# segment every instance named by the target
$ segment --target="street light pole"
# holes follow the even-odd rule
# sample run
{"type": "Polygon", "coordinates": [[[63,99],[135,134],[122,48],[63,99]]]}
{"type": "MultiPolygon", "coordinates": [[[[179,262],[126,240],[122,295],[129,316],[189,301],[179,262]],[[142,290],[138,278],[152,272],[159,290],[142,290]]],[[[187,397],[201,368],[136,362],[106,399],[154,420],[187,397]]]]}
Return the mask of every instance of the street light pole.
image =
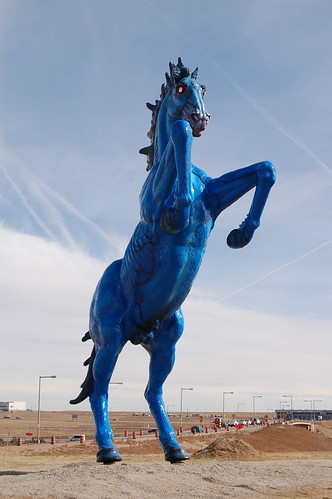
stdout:
{"type": "Polygon", "coordinates": [[[38,414],[37,433],[37,443],[40,444],[40,409],[41,391],[41,379],[48,378],[56,378],[56,376],[54,375],[47,375],[45,376],[39,376],[39,380],[38,399],[38,414]]]}
{"type": "Polygon", "coordinates": [[[322,400],[313,400],[313,430],[315,427],[315,402],[322,402],[322,400]]]}
{"type": "Polygon", "coordinates": [[[283,395],[283,397],[290,398],[291,402],[291,419],[293,422],[293,399],[292,395],[283,395]]]}
{"type": "Polygon", "coordinates": [[[237,415],[239,412],[239,408],[240,406],[244,406],[246,404],[242,403],[238,403],[237,406],[237,415]]]}
{"type": "Polygon", "coordinates": [[[169,414],[169,409],[170,407],[174,407],[174,404],[167,404],[167,412],[166,410],[167,414],[168,416],[169,414]]]}
{"type": "Polygon", "coordinates": [[[225,418],[225,395],[230,394],[234,394],[234,392],[232,391],[224,391],[223,394],[223,418],[225,418]]]}
{"type": "Polygon", "coordinates": [[[311,406],[311,420],[313,420],[313,411],[312,413],[313,409],[313,401],[311,400],[306,399],[306,400],[303,401],[305,402],[309,402],[311,406]]]}
{"type": "Polygon", "coordinates": [[[255,396],[254,394],[253,399],[253,419],[255,419],[255,398],[262,398],[262,396],[261,395],[257,395],[255,396]]]}
{"type": "Polygon", "coordinates": [[[191,387],[188,388],[181,388],[180,406],[180,426],[182,429],[182,409],[183,395],[183,391],[188,390],[190,391],[194,389],[191,387]]]}

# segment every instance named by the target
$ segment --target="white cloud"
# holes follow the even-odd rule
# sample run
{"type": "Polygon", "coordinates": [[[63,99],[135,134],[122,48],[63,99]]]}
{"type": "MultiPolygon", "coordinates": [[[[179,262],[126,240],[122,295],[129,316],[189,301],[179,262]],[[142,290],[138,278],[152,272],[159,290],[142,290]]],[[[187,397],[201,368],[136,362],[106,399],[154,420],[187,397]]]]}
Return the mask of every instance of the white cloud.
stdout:
{"type": "MultiPolygon", "coordinates": [[[[2,399],[26,400],[30,408],[35,406],[38,375],[54,374],[58,377],[45,385],[44,408],[70,410],[68,400],[77,394],[86,370],[81,364],[89,355],[92,344],[81,344],[80,339],[88,326],[88,312],[91,296],[105,265],[79,252],[69,251],[57,244],[34,236],[25,235],[1,226],[0,231],[2,243],[0,250],[1,280],[2,355],[1,374],[8,381],[2,388],[2,399]]],[[[220,407],[220,393],[228,388],[235,392],[233,405],[247,399],[247,406],[253,393],[263,393],[268,405],[277,405],[276,396],[285,390],[306,399],[319,386],[318,398],[329,397],[330,375],[329,356],[331,341],[328,321],[311,321],[255,312],[242,308],[230,307],[202,297],[197,289],[184,305],[185,319],[185,332],[178,345],[177,362],[165,386],[165,399],[168,404],[177,405],[180,387],[191,384],[195,393],[185,398],[192,411],[205,406],[209,411],[220,407]],[[307,368],[318,364],[320,369],[307,368]]],[[[124,383],[122,388],[112,392],[113,409],[147,410],[143,395],[148,373],[148,356],[142,348],[128,344],[120,356],[113,378],[124,383]]],[[[89,407],[86,401],[77,410],[89,407]]]]}
{"type": "MultiPolygon", "coordinates": [[[[138,219],[138,194],[146,176],[144,159],[136,151],[146,144],[150,118],[143,102],[157,98],[167,63],[181,55],[186,64],[200,66],[199,78],[208,85],[207,106],[213,117],[203,138],[195,142],[193,160],[213,176],[264,159],[271,159],[277,166],[277,181],[263,213],[262,226],[252,243],[239,253],[226,249],[226,234],[242,221],[249,208],[252,192],[220,217],[213,232],[205,260],[191,297],[185,304],[186,330],[178,346],[178,360],[165,388],[165,402],[178,407],[181,385],[194,383],[195,390],[184,397],[192,409],[219,407],[223,389],[235,391],[231,404],[245,401],[248,410],[253,391],[265,396],[256,403],[276,407],[281,392],[292,390],[295,402],[312,396],[331,404],[328,359],[330,341],[325,320],[331,320],[331,274],[330,229],[331,198],[330,151],[330,3],[323,1],[312,2],[261,0],[242,5],[243,1],[212,0],[205,10],[187,0],[177,5],[176,12],[147,1],[135,7],[129,22],[125,3],[96,5],[86,2],[78,9],[78,2],[55,4],[31,0],[28,5],[13,0],[0,3],[1,94],[1,164],[7,171],[7,180],[0,171],[0,215],[6,226],[1,228],[0,269],[2,360],[1,371],[8,381],[2,388],[3,396],[25,398],[30,405],[36,405],[37,376],[54,372],[58,378],[45,383],[45,404],[51,408],[68,408],[67,400],[75,396],[86,370],[82,365],[92,346],[78,341],[87,328],[89,303],[95,286],[105,266],[98,258],[110,260],[121,254],[138,219]],[[196,34],[205,25],[204,44],[183,30],[183,15],[196,34]],[[140,21],[144,19],[146,29],[142,31],[140,21]],[[218,304],[218,297],[230,297],[218,304]]],[[[149,360],[142,348],[129,345],[121,355],[114,376],[125,385],[112,388],[113,408],[146,408],[143,396],[149,360]]]]}

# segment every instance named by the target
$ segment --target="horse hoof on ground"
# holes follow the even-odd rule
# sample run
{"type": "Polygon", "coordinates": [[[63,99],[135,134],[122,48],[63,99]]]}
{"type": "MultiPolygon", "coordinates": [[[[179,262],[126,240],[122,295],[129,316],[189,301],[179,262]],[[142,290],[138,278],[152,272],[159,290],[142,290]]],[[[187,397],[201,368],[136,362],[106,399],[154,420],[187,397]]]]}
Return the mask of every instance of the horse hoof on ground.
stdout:
{"type": "Polygon", "coordinates": [[[173,448],[175,447],[169,447],[165,446],[165,460],[170,462],[171,464],[179,462],[190,459],[189,455],[188,454],[181,446],[179,447],[173,448]]]}
{"type": "Polygon", "coordinates": [[[120,455],[118,451],[115,447],[110,447],[112,448],[105,448],[100,450],[97,454],[97,462],[100,462],[106,464],[111,464],[115,462],[122,461],[122,457],[120,455]]]}
{"type": "Polygon", "coordinates": [[[234,249],[238,249],[242,248],[248,244],[251,240],[253,238],[247,235],[240,229],[233,229],[229,234],[227,238],[227,244],[230,248],[234,249]]]}

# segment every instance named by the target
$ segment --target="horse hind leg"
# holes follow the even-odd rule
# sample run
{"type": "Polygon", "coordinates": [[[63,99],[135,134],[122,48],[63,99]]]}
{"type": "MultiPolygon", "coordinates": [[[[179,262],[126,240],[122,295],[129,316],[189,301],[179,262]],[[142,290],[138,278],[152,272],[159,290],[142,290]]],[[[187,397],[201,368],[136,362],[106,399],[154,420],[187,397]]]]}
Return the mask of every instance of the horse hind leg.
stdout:
{"type": "Polygon", "coordinates": [[[175,432],[170,423],[162,396],[162,390],[163,384],[173,367],[175,359],[175,345],[182,333],[183,329],[183,321],[181,312],[177,312],[173,318],[164,322],[162,326],[155,334],[154,339],[141,345],[150,353],[149,380],[145,392],[145,397],[158,427],[160,442],[165,454],[165,460],[174,463],[190,459],[187,453],[177,441],[175,432]]]}
{"type": "Polygon", "coordinates": [[[97,456],[97,461],[105,464],[109,464],[122,460],[120,455],[113,442],[113,433],[110,425],[108,411],[108,387],[117,359],[120,349],[110,348],[109,344],[99,348],[97,352],[93,367],[93,387],[90,396],[90,402],[96,425],[96,439],[99,449],[97,456]]]}

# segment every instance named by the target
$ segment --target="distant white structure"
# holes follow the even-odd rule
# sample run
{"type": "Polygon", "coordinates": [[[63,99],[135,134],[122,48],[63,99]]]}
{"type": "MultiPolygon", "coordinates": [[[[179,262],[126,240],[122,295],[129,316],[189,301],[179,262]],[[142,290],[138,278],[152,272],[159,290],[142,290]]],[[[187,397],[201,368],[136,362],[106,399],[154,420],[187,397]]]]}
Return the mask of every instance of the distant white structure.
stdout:
{"type": "Polygon", "coordinates": [[[16,401],[12,402],[0,402],[0,411],[8,411],[10,412],[15,411],[26,410],[26,404],[25,402],[21,402],[16,401]]]}

